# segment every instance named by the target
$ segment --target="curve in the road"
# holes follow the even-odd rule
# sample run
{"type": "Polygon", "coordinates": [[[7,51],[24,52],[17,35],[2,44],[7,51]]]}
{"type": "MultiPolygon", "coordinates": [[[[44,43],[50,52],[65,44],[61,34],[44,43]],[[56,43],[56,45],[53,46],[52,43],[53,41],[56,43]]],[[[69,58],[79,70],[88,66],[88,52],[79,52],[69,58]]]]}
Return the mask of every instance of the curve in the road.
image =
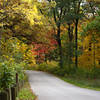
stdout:
{"type": "Polygon", "coordinates": [[[54,76],[43,72],[31,71],[26,71],[26,73],[27,73],[29,77],[29,81],[32,89],[36,95],[37,95],[39,100],[100,100],[100,93],[99,91],[95,91],[81,88],[77,87],[65,82],[54,76]]]}

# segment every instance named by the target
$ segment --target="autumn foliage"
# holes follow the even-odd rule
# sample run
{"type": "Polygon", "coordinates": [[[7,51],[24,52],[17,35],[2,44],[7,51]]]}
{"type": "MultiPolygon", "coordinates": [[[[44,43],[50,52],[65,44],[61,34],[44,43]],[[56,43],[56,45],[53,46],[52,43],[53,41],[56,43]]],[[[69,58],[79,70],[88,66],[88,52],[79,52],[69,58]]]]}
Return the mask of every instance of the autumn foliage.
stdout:
{"type": "MultiPolygon", "coordinates": [[[[65,74],[76,73],[79,67],[80,68],[90,69],[100,68],[100,14],[100,10],[99,3],[91,1],[85,0],[52,0],[47,2],[44,0],[40,2],[33,0],[0,0],[0,49],[1,61],[7,60],[10,58],[17,63],[22,62],[24,63],[26,69],[30,67],[33,68],[43,63],[45,65],[54,62],[59,67],[57,71],[60,73],[60,71],[65,74]]],[[[54,69],[50,67],[52,71],[54,69]]]]}

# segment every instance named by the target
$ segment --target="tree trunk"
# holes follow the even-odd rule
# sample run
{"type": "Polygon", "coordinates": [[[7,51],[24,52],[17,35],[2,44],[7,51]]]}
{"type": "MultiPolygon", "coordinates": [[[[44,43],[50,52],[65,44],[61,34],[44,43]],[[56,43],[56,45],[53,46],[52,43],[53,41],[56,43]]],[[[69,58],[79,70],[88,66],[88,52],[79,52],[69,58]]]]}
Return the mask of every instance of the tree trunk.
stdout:
{"type": "Polygon", "coordinates": [[[69,40],[69,44],[68,48],[69,46],[68,51],[69,52],[68,59],[68,64],[69,68],[70,68],[72,60],[72,37],[71,30],[71,26],[72,25],[68,24],[68,32],[69,40]]]}
{"type": "Polygon", "coordinates": [[[60,35],[61,32],[60,25],[58,26],[57,35],[57,43],[58,41],[59,51],[60,61],[59,61],[61,69],[63,66],[63,59],[62,48],[60,35]]]}
{"type": "Polygon", "coordinates": [[[0,32],[0,57],[1,55],[1,44],[2,36],[2,32],[0,32]]]}
{"type": "Polygon", "coordinates": [[[78,21],[80,20],[76,19],[75,26],[75,67],[78,68],[78,21]]]}
{"type": "Polygon", "coordinates": [[[95,43],[93,43],[93,50],[94,48],[93,53],[93,61],[94,69],[96,67],[96,63],[95,58],[96,60],[95,51],[95,43]]]}

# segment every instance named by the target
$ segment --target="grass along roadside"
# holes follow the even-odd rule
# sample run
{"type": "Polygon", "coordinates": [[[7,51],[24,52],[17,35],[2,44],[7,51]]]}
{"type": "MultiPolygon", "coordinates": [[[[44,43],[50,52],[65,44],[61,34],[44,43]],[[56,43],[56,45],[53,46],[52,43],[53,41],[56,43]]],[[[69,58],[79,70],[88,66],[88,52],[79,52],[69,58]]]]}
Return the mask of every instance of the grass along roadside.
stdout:
{"type": "Polygon", "coordinates": [[[28,81],[28,78],[26,74],[25,77],[25,83],[21,90],[20,90],[16,99],[17,100],[36,100],[36,96],[32,91],[30,85],[28,81]]]}
{"type": "Polygon", "coordinates": [[[64,81],[72,84],[79,87],[84,88],[90,89],[98,91],[100,91],[100,79],[94,79],[96,80],[92,79],[83,79],[79,78],[81,79],[69,77],[60,77],[60,79],[64,80],[64,81]]]}

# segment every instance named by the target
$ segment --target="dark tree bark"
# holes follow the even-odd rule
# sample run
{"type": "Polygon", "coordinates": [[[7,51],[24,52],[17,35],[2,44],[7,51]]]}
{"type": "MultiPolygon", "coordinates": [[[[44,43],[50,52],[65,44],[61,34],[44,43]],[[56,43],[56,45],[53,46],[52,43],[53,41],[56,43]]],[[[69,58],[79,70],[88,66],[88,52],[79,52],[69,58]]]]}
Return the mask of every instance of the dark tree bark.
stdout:
{"type": "MultiPolygon", "coordinates": [[[[76,70],[78,67],[78,27],[79,19],[81,18],[76,18],[75,21],[75,64],[76,70]]],[[[77,15],[81,14],[80,13],[80,8],[82,0],[79,0],[77,7],[76,14],[77,15]]]]}
{"type": "Polygon", "coordinates": [[[73,47],[72,43],[73,37],[73,27],[72,29],[71,24],[68,24],[68,31],[69,43],[69,47],[68,45],[69,48],[68,49],[69,54],[68,57],[69,55],[68,60],[69,68],[71,66],[73,54],[73,47]]]}
{"type": "Polygon", "coordinates": [[[78,24],[79,20],[77,19],[76,18],[75,27],[75,66],[77,69],[78,65],[78,24]]]}
{"type": "Polygon", "coordinates": [[[62,69],[63,65],[63,58],[62,47],[60,35],[61,32],[60,25],[58,26],[57,35],[57,40],[59,48],[59,52],[60,60],[60,66],[62,69]]]}
{"type": "Polygon", "coordinates": [[[93,63],[95,69],[96,67],[96,57],[95,53],[96,55],[95,47],[95,43],[93,43],[93,50],[94,48],[93,53],[93,63]]]}
{"type": "Polygon", "coordinates": [[[61,36],[61,24],[63,11],[63,7],[61,7],[60,10],[61,11],[59,15],[57,15],[55,9],[53,9],[53,14],[54,20],[56,24],[57,28],[57,40],[59,48],[59,55],[60,59],[59,62],[61,69],[63,66],[63,53],[62,49],[61,36]]]}

